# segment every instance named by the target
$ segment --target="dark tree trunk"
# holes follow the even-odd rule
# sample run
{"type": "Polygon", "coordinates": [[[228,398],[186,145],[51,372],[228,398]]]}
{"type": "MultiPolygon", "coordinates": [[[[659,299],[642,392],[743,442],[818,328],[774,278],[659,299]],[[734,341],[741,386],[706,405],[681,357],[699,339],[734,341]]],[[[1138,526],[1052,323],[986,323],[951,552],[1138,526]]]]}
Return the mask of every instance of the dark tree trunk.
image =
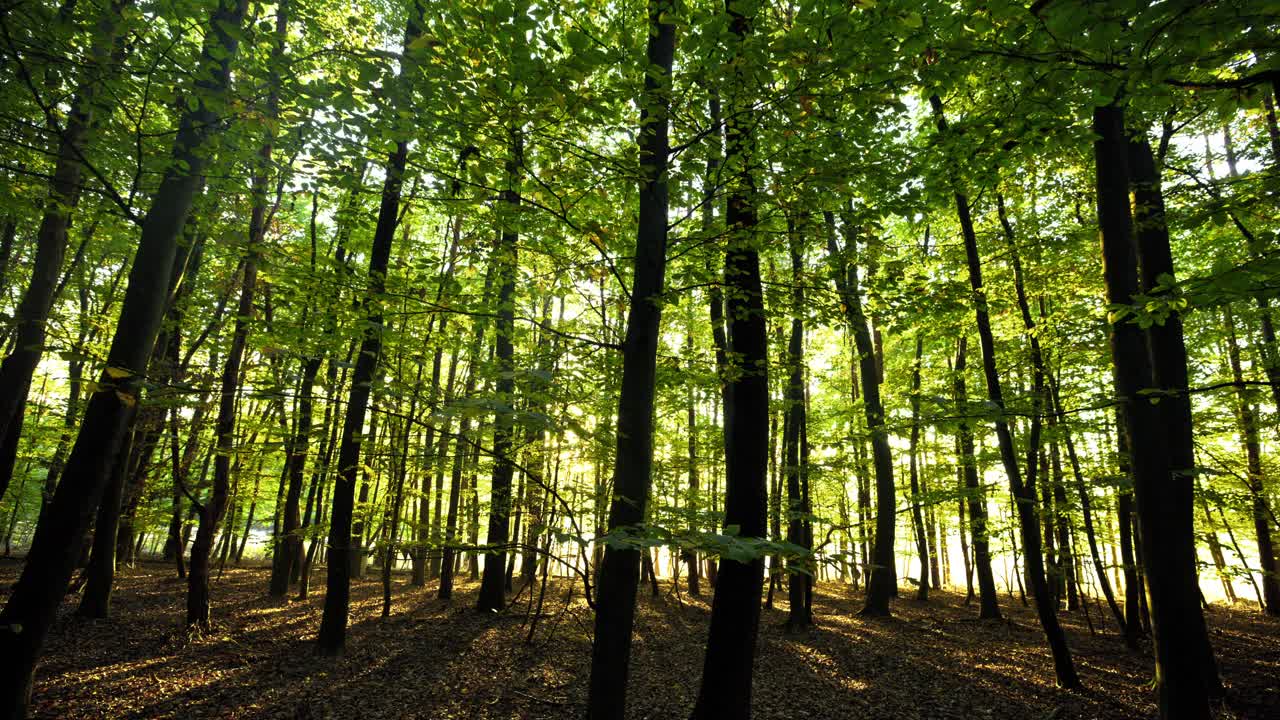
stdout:
{"type": "Polygon", "coordinates": [[[209,574],[210,568],[210,553],[218,526],[226,509],[230,491],[232,458],[235,454],[235,426],[237,402],[242,374],[241,370],[249,333],[249,323],[253,315],[260,247],[265,232],[266,212],[266,185],[265,168],[261,166],[255,170],[252,189],[254,198],[248,233],[249,254],[243,262],[243,278],[231,342],[221,375],[218,412],[215,424],[216,447],[212,493],[200,509],[200,521],[192,547],[188,571],[188,590],[186,608],[186,625],[208,629],[210,620],[209,574]]]}
{"type": "Polygon", "coordinates": [[[497,265],[495,278],[499,288],[496,316],[495,356],[499,375],[495,385],[497,400],[504,408],[495,413],[493,446],[494,458],[484,568],[477,600],[477,610],[484,612],[498,612],[505,607],[505,569],[511,507],[511,487],[514,471],[512,456],[515,430],[513,409],[515,398],[513,336],[514,332],[515,284],[517,267],[518,217],[521,200],[519,178],[523,160],[523,141],[521,128],[510,128],[510,145],[506,168],[508,187],[503,191],[504,219],[498,247],[493,258],[497,265]]]}
{"type": "MultiPolygon", "coordinates": [[[[450,481],[450,499],[441,555],[440,576],[437,595],[439,599],[451,599],[454,584],[456,549],[463,476],[472,452],[478,448],[470,445],[471,417],[464,414],[460,422],[459,430],[455,443],[455,454],[452,461],[450,481]]],[[[477,370],[483,349],[488,319],[487,313],[481,312],[474,316],[467,366],[469,368],[463,391],[463,397],[469,399],[475,395],[479,378],[477,370]]],[[[490,300],[496,265],[496,247],[485,277],[481,306],[485,308],[490,300]]],[[[478,520],[478,511],[469,518],[473,533],[478,520]]],[[[472,537],[468,540],[474,548],[477,538],[472,537]]],[[[468,489],[474,503],[474,486],[468,489]]]]}
{"type": "Polygon", "coordinates": [[[1276,559],[1270,528],[1270,517],[1267,504],[1256,411],[1245,388],[1234,317],[1229,304],[1223,306],[1224,326],[1226,330],[1226,346],[1237,399],[1236,415],[1242,443],[1246,452],[1246,480],[1252,503],[1252,511],[1262,579],[1263,609],[1267,615],[1280,615],[1280,579],[1277,575],[1276,559]]]}
{"type": "MultiPolygon", "coordinates": [[[[791,330],[786,357],[789,374],[785,391],[786,405],[786,420],[783,444],[787,497],[787,542],[811,552],[811,545],[806,532],[805,486],[807,482],[808,460],[802,440],[807,421],[803,352],[804,330],[803,318],[804,310],[802,241],[799,229],[789,227],[790,255],[792,270],[792,315],[791,330]]],[[[788,561],[788,615],[786,627],[789,632],[801,631],[812,625],[812,618],[806,599],[811,574],[817,571],[811,557],[790,557],[788,561]]]]}
{"type": "MultiPolygon", "coordinates": [[[[688,487],[686,511],[691,519],[690,532],[696,533],[698,529],[697,518],[701,510],[700,493],[700,481],[698,463],[695,385],[691,374],[686,390],[686,405],[688,464],[688,487]]],[[[687,567],[688,593],[695,598],[701,596],[700,577],[700,562],[696,551],[689,548],[682,551],[682,559],[687,567]]],[[[686,354],[692,364],[695,356],[693,334],[690,330],[686,336],[686,354]]]]}
{"type": "Polygon", "coordinates": [[[273,597],[284,597],[301,557],[302,541],[299,531],[300,502],[312,423],[313,393],[322,358],[317,356],[304,359],[297,413],[297,420],[293,436],[287,445],[286,476],[288,484],[281,522],[281,531],[272,560],[272,570],[268,594],[273,597]]]}
{"type": "MultiPolygon", "coordinates": [[[[1183,587],[1190,598],[1178,616],[1182,621],[1179,631],[1192,643],[1192,653],[1199,663],[1206,692],[1212,698],[1222,697],[1225,691],[1220,680],[1201,605],[1197,578],[1194,527],[1194,438],[1190,397],[1188,393],[1188,366],[1180,313],[1174,309],[1162,324],[1154,324],[1146,330],[1147,349],[1151,364],[1153,384],[1167,400],[1157,407],[1165,431],[1170,483],[1161,494],[1162,510],[1158,523],[1165,527],[1176,528],[1168,546],[1158,542],[1143,543],[1147,547],[1162,547],[1159,563],[1176,563],[1177,587],[1183,587]]],[[[1143,136],[1128,140],[1128,174],[1134,211],[1133,224],[1139,275],[1139,288],[1145,294],[1157,297],[1167,296],[1172,290],[1163,286],[1164,280],[1175,276],[1159,172],[1150,146],[1143,136]]],[[[1140,492],[1137,497],[1139,520],[1145,529],[1144,495],[1140,492]]],[[[1153,585],[1155,573],[1164,576],[1164,567],[1157,573],[1148,561],[1148,584],[1153,585]]]]}
{"type": "Polygon", "coordinates": [[[980,605],[980,619],[999,619],[1001,615],[997,591],[992,570],[989,546],[988,521],[985,492],[980,481],[974,447],[974,436],[966,418],[968,411],[968,400],[965,374],[967,367],[967,336],[962,335],[958,341],[955,368],[954,392],[958,413],[962,419],[958,424],[957,435],[969,513],[971,542],[974,555],[973,562],[978,581],[980,605]]]}
{"type": "MultiPolygon", "coordinates": [[[[383,297],[391,251],[398,223],[403,179],[408,157],[408,141],[400,140],[384,164],[384,181],[370,255],[367,290],[362,302],[366,323],[353,372],[338,454],[338,465],[332,495],[325,603],[317,640],[317,651],[323,655],[336,656],[343,653],[349,609],[356,477],[358,473],[366,413],[382,354],[383,297]]],[[[412,46],[423,33],[423,4],[416,0],[412,3],[404,34],[405,62],[399,77],[406,77],[415,72],[412,46]]],[[[393,109],[407,88],[393,83],[393,109]]]]}
{"type": "MultiPolygon", "coordinates": [[[[1133,494],[1131,488],[1122,488],[1118,494],[1117,507],[1121,561],[1123,568],[1125,599],[1124,605],[1125,615],[1125,642],[1128,647],[1135,647],[1138,643],[1142,626],[1140,608],[1141,604],[1140,595],[1142,590],[1137,571],[1133,540],[1133,494]]],[[[1129,473],[1126,447],[1120,447],[1120,473],[1128,479],[1129,473]]],[[[1125,438],[1122,432],[1119,437],[1125,438]]],[[[1226,585],[1230,587],[1229,580],[1226,585]]]]}
{"type": "Polygon", "coordinates": [[[1066,424],[1066,416],[1061,404],[1059,387],[1051,378],[1050,389],[1052,404],[1051,425],[1060,427],[1081,505],[1084,528],[1096,577],[1101,591],[1129,648],[1136,649],[1136,636],[1128,632],[1127,621],[1116,600],[1098,545],[1094,523],[1091,497],[1085,481],[1070,429],[1066,424]]]}
{"type": "Polygon", "coordinates": [[[918,461],[918,451],[920,431],[920,403],[919,399],[921,382],[920,366],[923,352],[923,336],[917,333],[913,363],[910,400],[911,414],[911,427],[909,453],[909,468],[912,518],[916,539],[916,547],[920,565],[920,573],[917,591],[917,600],[928,601],[930,561],[926,530],[920,503],[920,485],[918,461]]]}
{"type": "MultiPolygon", "coordinates": [[[[439,539],[439,527],[431,525],[430,475],[424,475],[421,481],[422,490],[417,509],[417,540],[420,546],[416,553],[411,582],[416,586],[425,586],[428,573],[428,566],[434,553],[433,542],[439,539]]],[[[443,362],[443,348],[437,348],[433,353],[431,377],[428,394],[428,410],[433,413],[437,410],[440,392],[440,379],[443,362]]],[[[435,425],[431,424],[426,427],[425,443],[429,447],[434,443],[435,425]]],[[[475,365],[471,365],[474,374],[475,365]]],[[[437,457],[434,462],[440,462],[437,457]]]]}
{"type": "Polygon", "coordinates": [[[596,613],[587,717],[594,720],[607,718],[620,720],[624,715],[637,585],[637,563],[643,550],[627,544],[627,536],[642,534],[652,477],[656,361],[665,279],[668,201],[667,173],[669,149],[668,124],[670,81],[676,38],[675,18],[664,18],[676,8],[670,0],[648,0],[647,66],[639,134],[640,159],[643,176],[639,183],[639,211],[632,293],[623,350],[623,367],[618,409],[613,495],[608,518],[609,539],[605,547],[596,590],[596,613]]]}
{"type": "Polygon", "coordinates": [[[876,491],[876,524],[865,603],[861,614],[868,616],[889,616],[889,600],[896,595],[896,574],[894,554],[896,507],[892,457],[880,393],[879,372],[872,335],[864,315],[857,263],[854,258],[857,231],[852,225],[852,218],[844,218],[846,245],[842,252],[835,237],[833,214],[827,212],[826,217],[828,250],[832,259],[836,285],[842,300],[858,357],[858,371],[868,432],[871,442],[876,491]]]}
{"type": "MultiPolygon", "coordinates": [[[[382,351],[382,294],[385,289],[386,275],[398,220],[402,183],[408,152],[407,143],[402,141],[388,158],[378,217],[371,250],[367,294],[363,302],[367,321],[352,377],[350,392],[339,445],[337,474],[332,494],[327,570],[327,588],[322,619],[317,639],[318,652],[335,657],[344,651],[352,568],[352,537],[356,479],[358,475],[365,418],[382,351]]],[[[417,36],[413,21],[407,36],[417,36]]]]}
{"type": "MultiPolygon", "coordinates": [[[[1149,353],[1140,327],[1112,312],[1110,339],[1117,396],[1121,402],[1144,548],[1161,547],[1161,552],[1144,555],[1151,609],[1161,715],[1165,719],[1209,718],[1204,662],[1208,647],[1203,635],[1204,622],[1196,590],[1193,540],[1190,513],[1190,475],[1175,474],[1178,459],[1173,458],[1160,408],[1143,398],[1141,392],[1156,385],[1149,353]]],[[[1094,109],[1093,128],[1098,137],[1094,142],[1098,212],[1107,298],[1111,305],[1129,305],[1139,290],[1133,219],[1130,214],[1128,153],[1123,108],[1114,104],[1094,109]]],[[[1161,406],[1167,406],[1173,398],[1162,398],[1161,406]]]]}
{"type": "Polygon", "coordinates": [[[199,97],[221,96],[228,86],[231,62],[238,49],[238,34],[248,0],[222,0],[213,12],[199,63],[213,71],[196,82],[196,107],[182,114],[171,157],[145,220],[107,362],[98,390],[91,397],[61,482],[43,522],[38,526],[21,576],[0,616],[0,625],[22,628],[21,632],[0,634],[0,652],[14,668],[0,679],[0,713],[5,717],[24,717],[39,652],[71,576],[82,539],[102,497],[112,461],[123,442],[138,395],[141,380],[163,316],[170,269],[177,249],[177,241],[199,186],[210,152],[207,144],[221,127],[217,112],[199,97]]]}
{"type": "MultiPolygon", "coordinates": [[[[753,19],[741,13],[737,0],[725,0],[733,44],[728,49],[733,70],[726,134],[726,164],[736,178],[728,197],[726,219],[729,236],[725,262],[725,283],[728,290],[726,313],[728,321],[727,350],[738,366],[726,388],[725,419],[726,487],[724,526],[737,526],[740,538],[755,539],[767,537],[767,482],[769,407],[768,380],[768,346],[758,250],[754,144],[751,135],[755,121],[751,108],[754,89],[748,80],[746,49],[753,19]]],[[[744,561],[722,556],[717,573],[702,681],[692,716],[695,720],[718,718],[745,718],[750,716],[752,674],[761,605],[763,556],[744,561]]]]}
{"type": "Polygon", "coordinates": [[[110,479],[97,512],[90,561],[85,570],[86,582],[76,615],[92,619],[104,619],[109,616],[117,556],[116,535],[120,518],[119,512],[126,478],[131,445],[127,440],[119,450],[113,463],[110,479]]]}
{"type": "MultiPolygon", "coordinates": [[[[445,468],[443,461],[450,437],[452,417],[446,415],[444,426],[437,443],[438,447],[432,456],[435,477],[434,488],[435,495],[432,528],[432,547],[438,547],[443,542],[442,520],[443,484],[445,468]]],[[[449,354],[449,367],[444,394],[444,403],[448,406],[454,399],[458,354],[456,348],[449,354]]],[[[435,550],[432,554],[428,570],[434,578],[439,576],[441,555],[435,550]]],[[[430,444],[424,447],[430,448],[430,444]]]]}
{"type": "MultiPolygon", "coordinates": [[[[1050,480],[1049,471],[1045,466],[1046,457],[1041,458],[1041,473],[1046,481],[1042,484],[1040,513],[1043,520],[1044,545],[1049,589],[1056,609],[1061,609],[1061,603],[1064,579],[1061,566],[1055,527],[1061,528],[1069,522],[1065,515],[1065,508],[1056,507],[1054,500],[1054,493],[1061,480],[1060,474],[1054,474],[1050,480]]],[[[1054,454],[1055,468],[1057,460],[1057,442],[1052,440],[1051,449],[1054,454]]],[[[1054,425],[1053,416],[1050,414],[1050,426],[1054,425]]]]}
{"type": "MultiPolygon", "coordinates": [[[[988,309],[987,295],[983,285],[980,257],[967,197],[957,184],[954,195],[957,212],[963,235],[977,327],[982,351],[983,368],[990,402],[998,412],[994,423],[1001,456],[1018,514],[1027,578],[1038,616],[1053,656],[1057,681],[1064,688],[1077,688],[1080,684],[1045,576],[1035,484],[1037,473],[1044,385],[1043,361],[1037,341],[1032,337],[1034,388],[1032,392],[1033,410],[1028,442],[1025,481],[1009,423],[995,355],[995,344],[988,309]]],[[[940,135],[946,135],[948,131],[940,98],[934,94],[930,99],[940,135]]]]}

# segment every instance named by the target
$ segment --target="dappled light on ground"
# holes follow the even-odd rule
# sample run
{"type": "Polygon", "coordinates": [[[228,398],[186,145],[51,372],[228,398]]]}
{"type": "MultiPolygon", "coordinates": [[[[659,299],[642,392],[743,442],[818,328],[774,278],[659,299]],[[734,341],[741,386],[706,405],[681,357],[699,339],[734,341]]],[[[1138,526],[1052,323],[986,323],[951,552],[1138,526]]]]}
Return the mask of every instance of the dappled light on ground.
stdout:
{"type": "MultiPolygon", "coordinates": [[[[203,636],[189,636],[181,626],[184,587],[166,566],[146,564],[121,572],[110,621],[85,621],[75,618],[68,600],[37,678],[34,715],[44,718],[575,718],[585,707],[592,617],[577,586],[566,606],[569,585],[551,582],[533,641],[526,643],[527,590],[502,615],[481,615],[472,611],[477,585],[462,583],[450,603],[435,598],[435,582],[413,589],[405,576],[396,575],[391,618],[381,620],[381,585],[373,579],[355,583],[346,655],[335,661],[315,656],[312,645],[323,601],[322,590],[305,601],[275,602],[266,598],[266,569],[228,569],[215,586],[214,628],[203,636]]],[[[785,634],[786,602],[763,612],[754,692],[754,718],[1131,718],[1155,715],[1148,651],[1128,654],[1110,626],[1091,635],[1080,612],[1063,615],[1086,690],[1072,693],[1055,688],[1050,658],[1031,612],[1005,596],[1006,621],[981,621],[956,593],[936,592],[926,605],[906,598],[896,601],[892,619],[858,618],[862,595],[843,585],[822,583],[814,598],[815,628],[803,633],[785,634]]],[[[711,594],[694,599],[664,584],[660,598],[641,588],[628,704],[628,718],[677,718],[686,716],[697,693],[711,594]]],[[[1232,693],[1222,717],[1272,719],[1280,709],[1280,623],[1255,614],[1215,606],[1208,612],[1211,634],[1232,693]]],[[[0,574],[6,589],[15,577],[16,565],[7,561],[0,574]]]]}

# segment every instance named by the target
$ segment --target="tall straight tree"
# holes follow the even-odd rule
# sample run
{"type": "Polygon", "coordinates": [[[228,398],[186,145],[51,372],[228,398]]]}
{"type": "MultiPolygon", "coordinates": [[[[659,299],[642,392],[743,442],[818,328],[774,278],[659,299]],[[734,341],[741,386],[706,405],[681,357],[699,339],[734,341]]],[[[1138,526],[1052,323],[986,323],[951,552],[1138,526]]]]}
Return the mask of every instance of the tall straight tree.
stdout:
{"type": "MultiPolygon", "coordinates": [[[[1193,630],[1204,627],[1195,573],[1191,476],[1174,472],[1159,407],[1143,397],[1142,393],[1155,385],[1146,339],[1140,328],[1121,312],[1111,311],[1109,341],[1113,362],[1115,389],[1120,405],[1138,515],[1155,659],[1156,677],[1161,717],[1167,720],[1210,718],[1208,688],[1204,680],[1204,650],[1193,630]]],[[[1130,198],[1128,152],[1123,106],[1113,103],[1094,109],[1093,118],[1097,208],[1107,299],[1112,306],[1129,306],[1140,291],[1130,198]]]]}
{"type": "MultiPolygon", "coordinates": [[[[1045,382],[1038,344],[1032,345],[1033,363],[1032,413],[1028,435],[1025,476],[1019,462],[1011,426],[1008,420],[988,307],[988,299],[984,285],[979,251],[968,198],[957,178],[952,177],[955,205],[963,239],[988,398],[996,413],[993,421],[1002,462],[1016,507],[1025,562],[1025,573],[1035,604],[1036,612],[1052,653],[1057,683],[1064,688],[1076,688],[1081,686],[1064,632],[1057,617],[1056,601],[1050,592],[1045,572],[1036,489],[1045,382]]],[[[939,134],[945,137],[949,131],[940,97],[934,93],[929,99],[939,134]]]]}
{"type": "Polygon", "coordinates": [[[928,601],[930,560],[928,548],[928,537],[922,511],[920,498],[921,490],[919,462],[920,426],[920,405],[921,367],[924,339],[922,333],[917,333],[915,341],[915,351],[912,366],[911,394],[910,398],[911,416],[911,426],[909,452],[909,467],[912,519],[920,567],[920,575],[917,590],[917,600],[928,601]]]}
{"type": "Polygon", "coordinates": [[[623,349],[623,367],[619,398],[613,492],[608,521],[608,533],[597,583],[595,627],[587,715],[594,720],[619,720],[624,717],[627,680],[639,574],[641,549],[628,542],[628,535],[642,531],[651,484],[656,362],[664,288],[668,223],[668,179],[670,83],[676,40],[674,0],[649,0],[646,60],[638,137],[640,168],[638,181],[639,211],[632,289],[623,349]]]}
{"type": "Polygon", "coordinates": [[[477,610],[484,612],[497,612],[505,606],[506,575],[506,546],[510,533],[511,487],[514,471],[513,453],[515,429],[514,331],[515,289],[518,261],[518,214],[521,202],[519,179],[524,160],[522,129],[509,127],[509,145],[506,166],[507,185],[502,194],[503,217],[499,240],[493,259],[498,290],[495,332],[495,356],[499,375],[495,387],[500,407],[495,413],[493,447],[494,459],[491,486],[491,498],[486,543],[489,547],[485,555],[484,568],[477,600],[477,610]]]}
{"type": "Polygon", "coordinates": [[[289,0],[281,0],[277,8],[266,109],[266,134],[255,158],[250,190],[251,208],[239,298],[232,336],[222,372],[217,416],[215,423],[216,450],[214,460],[214,480],[211,495],[199,509],[199,522],[188,565],[188,586],[186,616],[186,625],[207,628],[210,620],[209,573],[209,555],[217,529],[225,508],[231,480],[231,459],[235,452],[235,433],[237,398],[241,380],[241,371],[253,314],[259,264],[265,239],[268,208],[268,172],[272,159],[275,132],[274,127],[279,115],[280,75],[289,22],[289,0]]]}
{"type": "Polygon", "coordinates": [[[1180,312],[1174,307],[1171,284],[1176,281],[1160,177],[1160,170],[1145,131],[1134,131],[1127,139],[1127,172],[1132,203],[1133,245],[1138,265],[1138,287],[1143,294],[1157,299],[1172,310],[1161,323],[1153,323],[1144,332],[1153,385],[1166,400],[1156,406],[1164,432],[1169,472],[1159,498],[1169,504],[1159,508],[1158,517],[1148,515],[1151,497],[1137,499],[1143,548],[1161,548],[1143,557],[1149,589],[1154,582],[1153,566],[1167,562],[1179,564],[1165,575],[1174,579],[1181,591],[1178,597],[1178,630],[1190,643],[1189,652],[1197,661],[1206,693],[1212,698],[1221,698],[1225,692],[1220,680],[1199,597],[1194,526],[1195,435],[1193,430],[1187,355],[1180,312]],[[1154,521],[1173,531],[1167,546],[1159,536],[1147,536],[1147,523],[1154,521]]]}
{"type": "Polygon", "coordinates": [[[83,422],[65,468],[63,479],[33,538],[21,576],[0,616],[0,654],[10,659],[11,672],[0,674],[0,717],[24,718],[39,652],[69,583],[85,532],[100,502],[115,454],[119,451],[136,405],[141,382],[161,324],[177,244],[209,160],[214,137],[223,128],[218,108],[224,107],[232,62],[238,52],[240,31],[248,0],[220,0],[212,12],[198,65],[207,72],[198,73],[187,110],[182,113],[171,156],[144,222],[107,362],[96,391],[90,397],[83,422]]]}
{"type": "Polygon", "coordinates": [[[857,231],[850,215],[842,217],[846,242],[842,250],[836,237],[834,213],[825,213],[828,249],[836,285],[854,341],[865,418],[871,443],[876,492],[876,521],[871,558],[870,575],[867,582],[864,606],[860,614],[868,616],[890,616],[890,599],[896,595],[896,574],[894,568],[894,540],[896,520],[895,491],[892,454],[880,391],[879,371],[873,339],[863,308],[862,292],[855,259],[857,231]]]}
{"type": "Polygon", "coordinates": [[[968,411],[968,399],[966,379],[968,338],[963,333],[958,340],[954,371],[953,392],[958,415],[960,419],[957,425],[957,442],[969,516],[973,553],[973,563],[979,586],[980,619],[1001,619],[1001,612],[991,562],[988,523],[987,502],[984,489],[980,481],[975,453],[973,432],[967,419],[968,411]]]}
{"type": "MultiPolygon", "coordinates": [[[[352,562],[352,533],[356,480],[359,473],[365,417],[382,353],[383,312],[382,307],[390,256],[398,224],[402,189],[408,154],[408,141],[399,139],[384,164],[384,180],[371,249],[367,289],[362,303],[365,314],[365,328],[353,371],[338,453],[338,466],[333,488],[324,610],[317,638],[317,649],[322,655],[336,656],[343,653],[349,609],[352,562]]],[[[423,0],[412,0],[404,38],[405,65],[393,86],[394,92],[401,95],[410,93],[409,83],[415,64],[412,60],[417,49],[413,44],[422,33],[423,0]]]]}
{"type": "MultiPolygon", "coordinates": [[[[746,13],[753,4],[743,0],[726,0],[730,37],[726,100],[725,135],[726,141],[725,166],[730,174],[726,218],[728,233],[724,275],[727,327],[727,356],[735,366],[727,379],[724,418],[725,458],[725,527],[737,529],[740,538],[749,540],[767,537],[767,480],[769,420],[768,345],[760,268],[754,138],[755,119],[753,109],[756,84],[749,44],[754,18],[746,13]]],[[[764,556],[755,553],[749,561],[722,556],[717,572],[702,680],[692,717],[696,720],[716,718],[743,718],[750,717],[752,674],[761,608],[764,556]]]]}
{"type": "MultiPolygon", "coordinates": [[[[806,533],[807,498],[806,493],[808,467],[807,446],[802,440],[807,424],[806,396],[804,382],[804,324],[803,255],[800,231],[790,222],[789,251],[792,268],[792,320],[786,357],[788,374],[785,396],[786,421],[783,440],[787,504],[787,542],[809,550],[811,545],[806,533]]],[[[806,597],[815,567],[801,557],[788,558],[788,595],[789,609],[786,624],[788,631],[798,631],[809,627],[813,621],[806,597]]]]}

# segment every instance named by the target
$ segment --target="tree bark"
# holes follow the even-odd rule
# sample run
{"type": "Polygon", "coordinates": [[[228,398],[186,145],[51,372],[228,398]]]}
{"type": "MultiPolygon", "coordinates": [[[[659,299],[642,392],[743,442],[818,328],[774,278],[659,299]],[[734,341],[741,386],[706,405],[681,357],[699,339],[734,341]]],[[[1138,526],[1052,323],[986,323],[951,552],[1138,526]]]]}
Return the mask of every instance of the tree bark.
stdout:
{"type": "Polygon", "coordinates": [[[496,398],[501,407],[495,414],[493,437],[494,460],[491,483],[491,495],[484,568],[477,600],[477,610],[483,612],[498,612],[505,607],[506,559],[511,503],[511,485],[514,474],[513,451],[515,431],[514,406],[515,397],[513,337],[514,333],[515,283],[518,265],[518,215],[521,201],[520,190],[520,171],[523,164],[523,147],[522,128],[508,128],[510,135],[506,170],[508,186],[503,192],[501,203],[506,207],[502,230],[494,260],[497,264],[496,279],[499,289],[497,300],[495,350],[498,378],[495,384],[496,398]]]}
{"type": "MultiPolygon", "coordinates": [[[[785,404],[786,419],[783,443],[787,501],[787,542],[810,554],[813,550],[805,532],[807,511],[805,493],[808,469],[808,456],[802,438],[807,422],[806,396],[804,382],[804,310],[802,236],[790,220],[789,251],[792,267],[791,330],[786,357],[789,374],[785,391],[785,404]]],[[[813,622],[806,599],[810,579],[816,570],[811,556],[788,557],[788,617],[785,625],[789,633],[807,629],[813,622]]]]}
{"type": "Polygon", "coordinates": [[[958,413],[962,418],[957,427],[957,432],[961,464],[969,511],[971,541],[974,557],[973,562],[978,581],[981,619],[1001,619],[997,590],[991,566],[988,529],[988,516],[984,489],[980,481],[975,453],[973,432],[965,418],[968,412],[968,401],[965,373],[967,369],[967,336],[962,334],[958,342],[953,388],[958,413]]]}
{"type": "Polygon", "coordinates": [[[676,40],[675,7],[671,0],[648,0],[647,60],[639,132],[641,175],[639,182],[639,214],[632,288],[624,347],[613,484],[614,490],[608,518],[608,532],[596,588],[596,612],[587,716],[595,720],[624,718],[640,550],[627,540],[642,533],[652,478],[656,362],[665,278],[668,219],[668,179],[670,84],[676,40]]]}
{"type": "MultiPolygon", "coordinates": [[[[727,119],[725,163],[733,176],[727,202],[726,223],[729,235],[725,263],[728,329],[726,348],[737,364],[726,387],[725,417],[726,489],[724,526],[737,528],[739,537],[747,541],[767,537],[767,481],[769,406],[768,381],[768,347],[758,249],[754,146],[751,135],[755,121],[752,105],[755,84],[748,79],[746,47],[753,19],[744,14],[739,0],[725,0],[732,44],[728,49],[732,71],[727,119]]],[[[750,717],[752,671],[758,630],[764,559],[755,553],[749,560],[722,556],[717,573],[702,680],[692,716],[694,720],[750,717]]]]}
{"type": "Polygon", "coordinates": [[[1274,616],[1280,615],[1280,579],[1277,575],[1276,557],[1270,527],[1271,520],[1267,505],[1261,449],[1256,411],[1244,386],[1244,379],[1234,317],[1230,305],[1226,303],[1223,307],[1223,321],[1226,332],[1226,345],[1230,368],[1235,387],[1236,401],[1236,415],[1241,441],[1245,448],[1247,477],[1246,482],[1252,504],[1252,512],[1262,580],[1263,609],[1266,614],[1274,616]]]}
{"type": "Polygon", "coordinates": [[[829,254],[832,260],[835,283],[845,309],[846,319],[853,337],[858,358],[858,370],[867,430],[870,436],[876,491],[876,523],[871,556],[871,568],[866,587],[865,604],[860,614],[867,616],[888,616],[890,612],[889,601],[896,593],[896,576],[894,550],[896,517],[895,488],[892,457],[880,393],[879,373],[873,340],[863,309],[857,264],[854,258],[857,231],[852,225],[852,218],[844,217],[845,249],[841,250],[835,236],[833,213],[827,212],[825,216],[829,254]]]}
{"type": "MultiPolygon", "coordinates": [[[[1143,555],[1152,620],[1161,717],[1168,719],[1209,718],[1208,695],[1203,672],[1203,648],[1194,637],[1197,623],[1204,628],[1195,586],[1193,538],[1189,524],[1182,522],[1182,505],[1191,499],[1181,486],[1183,478],[1174,474],[1160,410],[1140,394],[1154,385],[1151,361],[1141,329],[1114,310],[1110,313],[1110,343],[1115,374],[1115,386],[1124,420],[1144,548],[1160,547],[1162,552],[1143,555]]],[[[1098,212],[1107,299],[1112,306],[1129,306],[1139,291],[1133,220],[1130,214],[1128,153],[1122,106],[1112,104],[1094,109],[1093,128],[1098,137],[1094,144],[1098,212]]]]}
{"type": "Polygon", "coordinates": [[[923,351],[923,336],[917,333],[913,363],[910,397],[911,415],[911,427],[909,453],[909,467],[912,519],[916,540],[916,547],[920,565],[920,574],[916,597],[920,601],[928,601],[930,560],[926,530],[920,503],[920,483],[918,461],[918,453],[920,429],[920,400],[921,374],[920,367],[923,351]]]}

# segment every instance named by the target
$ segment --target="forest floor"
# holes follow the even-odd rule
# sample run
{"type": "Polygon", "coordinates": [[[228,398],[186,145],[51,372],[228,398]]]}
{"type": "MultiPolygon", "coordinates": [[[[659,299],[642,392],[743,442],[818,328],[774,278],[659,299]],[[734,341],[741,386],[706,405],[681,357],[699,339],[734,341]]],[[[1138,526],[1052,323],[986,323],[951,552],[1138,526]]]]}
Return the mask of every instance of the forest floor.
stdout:
{"type": "MultiPolygon", "coordinates": [[[[168,566],[148,563],[120,572],[110,620],[86,621],[73,617],[74,599],[69,597],[49,639],[33,698],[33,716],[41,718],[424,718],[578,718],[583,712],[589,668],[592,617],[577,586],[568,604],[569,582],[553,583],[531,643],[526,619],[529,591],[520,595],[505,614],[481,616],[472,610],[477,584],[462,583],[451,602],[437,600],[433,581],[425,589],[409,587],[407,576],[396,575],[391,618],[380,620],[381,584],[375,579],[354,582],[346,655],[336,661],[317,657],[311,650],[323,603],[323,569],[314,574],[315,591],[307,601],[273,602],[266,597],[267,568],[230,568],[213,584],[214,629],[199,638],[182,629],[185,586],[168,566]]],[[[1050,658],[1032,611],[1002,595],[1006,621],[979,621],[960,593],[934,592],[926,605],[905,597],[895,602],[893,619],[859,619],[860,595],[843,585],[821,583],[814,596],[815,629],[797,635],[784,634],[785,592],[777,608],[763,612],[754,686],[754,717],[758,720],[809,718],[939,718],[1128,719],[1154,716],[1150,653],[1127,653],[1111,627],[1091,633],[1081,612],[1062,615],[1086,690],[1071,693],[1054,688],[1050,658]]],[[[659,598],[642,586],[633,649],[628,718],[683,720],[693,705],[701,669],[711,597],[691,598],[665,583],[659,598]]],[[[1230,696],[1219,718],[1280,718],[1280,622],[1246,610],[1214,606],[1208,614],[1210,630],[1230,696]]],[[[0,562],[0,601],[6,597],[20,567],[14,560],[0,562]]]]}

